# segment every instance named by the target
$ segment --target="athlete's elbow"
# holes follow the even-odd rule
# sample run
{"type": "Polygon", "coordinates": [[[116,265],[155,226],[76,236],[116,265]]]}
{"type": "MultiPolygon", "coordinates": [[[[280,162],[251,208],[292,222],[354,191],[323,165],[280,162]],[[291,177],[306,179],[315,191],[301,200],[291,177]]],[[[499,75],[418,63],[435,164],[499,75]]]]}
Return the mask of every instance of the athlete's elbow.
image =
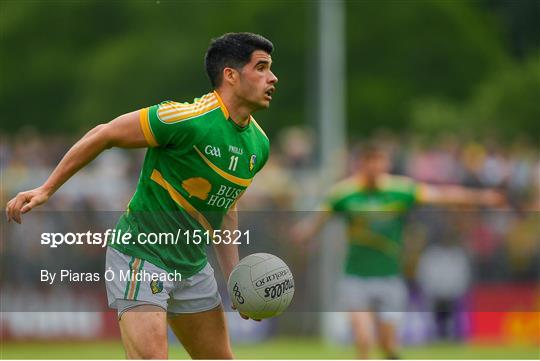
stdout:
{"type": "Polygon", "coordinates": [[[98,144],[104,149],[108,149],[114,146],[113,132],[111,131],[109,123],[100,124],[93,128],[87,135],[93,138],[94,142],[98,144]]]}

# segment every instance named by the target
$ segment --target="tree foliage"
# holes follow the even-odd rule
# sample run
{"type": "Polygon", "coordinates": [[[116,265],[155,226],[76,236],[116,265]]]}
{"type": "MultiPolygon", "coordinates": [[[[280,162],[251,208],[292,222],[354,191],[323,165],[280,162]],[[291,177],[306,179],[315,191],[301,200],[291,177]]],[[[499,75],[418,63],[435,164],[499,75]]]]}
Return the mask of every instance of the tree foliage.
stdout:
{"type": "MultiPolygon", "coordinates": [[[[168,99],[187,101],[211,89],[203,68],[203,55],[211,38],[232,31],[250,31],[260,33],[271,39],[276,46],[273,69],[280,79],[271,112],[262,112],[256,115],[270,135],[287,125],[313,121],[318,83],[316,77],[317,15],[315,2],[294,1],[221,2],[171,1],[123,2],[1,1],[0,6],[0,106],[3,131],[14,132],[25,126],[33,126],[44,132],[81,132],[98,123],[105,122],[120,114],[168,99]]],[[[537,130],[536,84],[527,75],[534,72],[534,58],[522,69],[518,62],[538,50],[538,26],[533,15],[525,17],[525,25],[511,19],[525,10],[498,0],[484,0],[477,2],[437,1],[374,1],[346,2],[347,86],[347,110],[351,137],[362,136],[378,128],[425,130],[441,128],[455,123],[453,113],[462,114],[465,104],[469,115],[507,134],[537,130]],[[500,90],[509,86],[516,90],[512,93],[500,90]],[[513,38],[522,41],[524,46],[514,45],[513,38]],[[508,121],[518,114],[520,121],[508,121]],[[445,113],[439,117],[426,115],[445,113]]],[[[522,2],[534,12],[535,2],[522,2]]]]}
{"type": "Polygon", "coordinates": [[[279,85],[279,94],[273,104],[272,119],[263,112],[256,116],[273,128],[273,119],[281,119],[281,124],[291,121],[301,122],[304,116],[301,101],[304,91],[304,60],[306,11],[303,3],[263,2],[252,5],[242,2],[31,2],[4,2],[0,3],[1,40],[0,44],[1,64],[0,110],[3,115],[2,129],[14,131],[24,126],[34,126],[45,132],[81,132],[95,124],[107,121],[120,114],[169,99],[188,101],[210,90],[210,85],[204,72],[203,57],[210,40],[226,32],[249,31],[260,33],[273,40],[276,46],[274,71],[284,80],[279,85]],[[289,31],[292,26],[301,31],[289,31]]]}

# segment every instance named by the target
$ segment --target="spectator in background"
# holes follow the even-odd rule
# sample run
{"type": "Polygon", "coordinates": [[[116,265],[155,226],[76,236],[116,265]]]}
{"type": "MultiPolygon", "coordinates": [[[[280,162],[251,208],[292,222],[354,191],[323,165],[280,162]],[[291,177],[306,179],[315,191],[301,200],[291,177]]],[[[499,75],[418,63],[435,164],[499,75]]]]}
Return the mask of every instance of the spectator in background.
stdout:
{"type": "Polygon", "coordinates": [[[434,314],[434,320],[436,325],[437,335],[440,339],[450,340],[454,340],[460,335],[456,331],[453,322],[457,307],[459,302],[466,293],[471,280],[471,272],[470,261],[465,250],[456,240],[448,239],[444,239],[437,243],[430,245],[423,253],[420,259],[417,271],[417,279],[420,287],[424,295],[428,302],[429,308],[433,310],[434,314]]]}
{"type": "Polygon", "coordinates": [[[348,179],[340,182],[331,189],[319,212],[312,217],[303,220],[292,229],[291,238],[299,244],[311,241],[335,212],[342,215],[348,224],[348,253],[340,291],[342,305],[349,314],[359,358],[369,358],[377,338],[378,338],[387,358],[393,359],[398,357],[398,342],[396,333],[400,322],[401,314],[406,309],[407,293],[401,275],[400,261],[403,243],[403,231],[406,214],[418,203],[442,205],[495,206],[503,203],[503,197],[496,192],[473,190],[457,186],[436,186],[389,174],[391,168],[390,155],[386,150],[375,144],[369,144],[362,149],[356,173],[348,179]],[[372,335],[372,329],[378,329],[378,337],[372,335]]]}

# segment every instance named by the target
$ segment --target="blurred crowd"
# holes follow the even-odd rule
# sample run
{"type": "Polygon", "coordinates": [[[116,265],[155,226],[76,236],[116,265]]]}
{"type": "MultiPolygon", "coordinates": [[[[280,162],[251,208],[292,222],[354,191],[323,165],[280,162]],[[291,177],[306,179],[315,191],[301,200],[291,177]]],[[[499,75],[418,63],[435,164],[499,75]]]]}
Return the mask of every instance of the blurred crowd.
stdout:
{"type": "MultiPolygon", "coordinates": [[[[410,216],[406,232],[405,251],[403,255],[404,273],[411,284],[421,286],[425,293],[463,294],[470,282],[520,281],[537,282],[539,277],[540,253],[540,159],[538,146],[521,139],[511,143],[501,143],[487,138],[481,141],[463,140],[451,134],[428,138],[422,138],[381,132],[368,139],[383,145],[392,153],[393,173],[409,176],[419,181],[437,184],[459,184],[470,187],[499,189],[507,195],[509,205],[498,210],[478,209],[447,209],[428,207],[417,208],[410,216]],[[449,274],[454,274],[450,279],[444,279],[449,274]]],[[[271,158],[263,171],[257,177],[239,205],[240,209],[276,212],[313,209],[324,196],[330,180],[325,178],[339,179],[353,172],[360,142],[352,144],[347,152],[336,153],[336,159],[346,159],[341,174],[325,174],[325,170],[318,168],[317,140],[308,128],[288,128],[273,139],[271,158]]],[[[145,150],[128,150],[114,149],[107,151],[64,185],[39,212],[58,215],[49,228],[58,228],[58,216],[72,225],[73,221],[61,211],[93,213],[115,211],[106,223],[111,227],[126,206],[135,189],[145,150]]],[[[0,198],[3,205],[18,192],[40,186],[76,139],[58,136],[43,136],[29,129],[14,136],[4,137],[0,147],[2,182],[0,198]]],[[[49,261],[37,255],[44,253],[38,238],[44,223],[30,221],[25,227],[7,226],[1,249],[4,271],[11,269],[9,281],[20,282],[48,262],[54,262],[59,253],[51,253],[49,261]]],[[[86,262],[90,270],[103,263],[101,250],[71,247],[69,252],[80,252],[83,257],[65,256],[77,263],[86,262]]]]}
{"type": "MultiPolygon", "coordinates": [[[[506,195],[508,205],[497,209],[469,208],[418,207],[412,213],[406,230],[404,259],[405,275],[411,280],[423,277],[416,272],[421,268],[429,274],[427,261],[419,268],[425,250],[447,250],[450,254],[458,248],[468,262],[457,260],[455,267],[466,263],[475,279],[480,281],[503,280],[539,280],[540,271],[540,148],[523,138],[504,144],[493,139],[473,140],[463,140],[452,134],[445,134],[434,137],[400,136],[382,130],[364,142],[377,143],[392,153],[393,167],[391,173],[408,176],[420,182],[435,184],[451,184],[480,189],[495,189],[506,195]]],[[[328,182],[324,180],[325,172],[313,171],[317,156],[317,142],[310,131],[300,128],[292,128],[283,132],[274,148],[275,152],[263,172],[268,175],[253,183],[255,192],[246,194],[245,206],[249,209],[268,208],[285,209],[315,209],[315,205],[324,197],[328,182]]],[[[337,178],[343,178],[353,173],[358,165],[357,160],[363,141],[352,144],[347,153],[336,154],[336,162],[340,158],[346,158],[345,169],[337,178]]],[[[441,267],[442,263],[434,262],[433,267],[441,267]]]]}

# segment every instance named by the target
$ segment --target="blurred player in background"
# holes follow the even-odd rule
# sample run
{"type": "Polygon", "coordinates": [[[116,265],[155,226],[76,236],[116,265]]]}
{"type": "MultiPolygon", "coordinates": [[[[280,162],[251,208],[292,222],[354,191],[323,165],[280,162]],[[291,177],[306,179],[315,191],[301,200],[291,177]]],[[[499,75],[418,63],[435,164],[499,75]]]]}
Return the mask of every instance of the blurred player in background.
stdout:
{"type": "MultiPolygon", "coordinates": [[[[237,229],[236,202],[266,162],[269,154],[269,140],[250,113],[269,107],[278,78],[271,71],[273,44],[262,36],[249,33],[229,33],[212,41],[205,56],[206,71],[214,90],[189,104],[169,101],[123,115],[106,124],[99,125],[90,131],[70,149],[44,184],[36,189],[20,193],[6,205],[7,218],[21,224],[21,215],[46,202],[59,187],[102,152],[111,147],[134,148],[148,147],[137,189],[116,229],[131,233],[135,240],[140,233],[194,230],[209,231],[220,229],[232,230],[237,229]]],[[[142,282],[134,279],[123,281],[117,277],[106,284],[110,306],[117,309],[123,345],[128,358],[153,358],[164,359],[168,357],[167,321],[192,358],[233,358],[220,297],[212,268],[207,261],[205,241],[198,244],[125,244],[109,242],[105,267],[117,273],[130,271],[132,275],[143,272],[161,276],[178,272],[182,280],[142,282]]],[[[218,244],[214,249],[226,280],[239,259],[237,245],[218,244]]]]}
{"type": "Polygon", "coordinates": [[[348,228],[348,250],[345,265],[345,275],[341,281],[339,293],[343,299],[341,309],[348,311],[359,358],[368,358],[375,345],[374,329],[378,332],[380,344],[387,358],[392,359],[399,358],[398,350],[397,329],[407,301],[407,290],[401,275],[400,258],[403,240],[403,229],[407,212],[417,204],[480,206],[495,206],[503,203],[503,198],[499,193],[488,190],[474,190],[458,186],[436,186],[417,182],[407,177],[390,175],[391,164],[389,152],[373,143],[364,147],[359,158],[360,163],[355,174],[349,178],[338,183],[331,189],[320,211],[314,216],[300,222],[292,231],[292,240],[300,244],[312,240],[334,213],[345,216],[348,228]]]}

